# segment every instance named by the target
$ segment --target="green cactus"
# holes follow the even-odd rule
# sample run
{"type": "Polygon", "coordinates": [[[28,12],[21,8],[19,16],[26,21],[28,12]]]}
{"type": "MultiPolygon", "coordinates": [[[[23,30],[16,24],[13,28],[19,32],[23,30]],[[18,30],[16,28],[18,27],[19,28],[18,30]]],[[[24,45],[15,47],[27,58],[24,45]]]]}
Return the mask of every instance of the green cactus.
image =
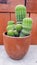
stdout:
{"type": "Polygon", "coordinates": [[[26,16],[26,7],[23,5],[17,5],[15,9],[16,18],[17,22],[22,23],[23,20],[26,16]]]}
{"type": "Polygon", "coordinates": [[[10,30],[15,29],[15,25],[14,21],[8,21],[6,29],[7,31],[10,30]]]}
{"type": "Polygon", "coordinates": [[[8,32],[7,30],[7,35],[10,36],[14,36],[14,30],[9,30],[8,32]]]}
{"type": "Polygon", "coordinates": [[[20,37],[24,37],[25,36],[21,31],[20,36],[20,37]]]}
{"type": "Polygon", "coordinates": [[[22,27],[22,24],[16,24],[15,28],[18,32],[21,31],[22,27]]]}
{"type": "Polygon", "coordinates": [[[17,30],[14,30],[14,36],[17,37],[19,36],[19,34],[17,30]]]}
{"type": "Polygon", "coordinates": [[[22,29],[20,35],[20,37],[28,36],[30,33],[30,32],[24,29],[22,29]]]}
{"type": "Polygon", "coordinates": [[[22,24],[24,25],[22,26],[32,27],[32,19],[30,18],[24,18],[22,24]]]}
{"type": "Polygon", "coordinates": [[[6,28],[7,32],[7,35],[11,36],[20,37],[24,37],[30,35],[32,27],[32,19],[30,18],[26,18],[26,7],[23,5],[17,5],[15,9],[15,11],[17,23],[15,25],[14,21],[8,21],[8,23],[6,28]]]}
{"type": "Polygon", "coordinates": [[[14,21],[8,21],[8,24],[6,25],[11,25],[15,24],[14,21]]]}
{"type": "Polygon", "coordinates": [[[7,32],[9,30],[15,29],[15,24],[11,25],[8,25],[6,28],[7,32]]]}
{"type": "Polygon", "coordinates": [[[30,33],[32,28],[32,19],[30,18],[24,18],[22,24],[22,26],[25,31],[26,34],[27,32],[30,33]]]}
{"type": "Polygon", "coordinates": [[[22,33],[25,35],[29,35],[30,33],[30,32],[24,29],[22,29],[22,33]]]}

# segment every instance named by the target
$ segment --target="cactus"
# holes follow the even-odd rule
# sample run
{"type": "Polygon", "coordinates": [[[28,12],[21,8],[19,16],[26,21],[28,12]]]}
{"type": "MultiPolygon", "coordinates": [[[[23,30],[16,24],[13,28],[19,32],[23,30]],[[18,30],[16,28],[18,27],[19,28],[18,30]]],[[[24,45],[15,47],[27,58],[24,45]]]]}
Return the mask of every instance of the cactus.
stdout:
{"type": "Polygon", "coordinates": [[[14,21],[8,21],[8,24],[6,25],[11,25],[15,24],[14,21]]]}
{"type": "Polygon", "coordinates": [[[19,36],[19,34],[17,30],[14,30],[14,36],[17,37],[19,36]]]}
{"type": "Polygon", "coordinates": [[[15,12],[17,23],[22,23],[23,20],[26,16],[26,7],[23,5],[17,5],[15,9],[15,12]]]}
{"type": "Polygon", "coordinates": [[[30,18],[24,18],[22,23],[23,27],[31,30],[32,26],[32,19],[30,18]]]}
{"type": "Polygon", "coordinates": [[[15,29],[19,32],[20,32],[22,28],[22,24],[16,24],[16,25],[15,29]]]}
{"type": "Polygon", "coordinates": [[[20,36],[20,37],[24,37],[25,36],[21,31],[20,36]]]}
{"type": "Polygon", "coordinates": [[[22,29],[20,35],[20,37],[28,36],[30,34],[32,27],[32,19],[30,18],[24,18],[22,24],[22,29]]]}
{"type": "Polygon", "coordinates": [[[11,25],[8,25],[6,28],[7,32],[9,30],[11,30],[15,29],[15,24],[11,25]]]}
{"type": "Polygon", "coordinates": [[[31,31],[32,27],[32,19],[30,18],[24,18],[22,24],[22,26],[25,32],[26,35],[27,33],[28,31],[28,35],[31,31]]]}
{"type": "Polygon", "coordinates": [[[26,36],[30,34],[30,32],[24,29],[22,29],[22,34],[23,32],[24,36],[26,36]]]}
{"type": "Polygon", "coordinates": [[[9,30],[8,32],[7,30],[7,35],[10,36],[14,36],[14,30],[9,30]]]}
{"type": "Polygon", "coordinates": [[[8,21],[6,29],[7,31],[10,30],[15,29],[15,25],[14,21],[8,21]]]}
{"type": "Polygon", "coordinates": [[[14,21],[8,21],[7,28],[6,26],[7,34],[7,35],[12,36],[18,37],[22,37],[30,35],[32,27],[32,19],[30,18],[26,18],[26,7],[23,5],[17,5],[15,9],[15,11],[17,23],[15,25],[14,21]],[[20,25],[20,23],[21,23],[21,24],[20,25]]]}

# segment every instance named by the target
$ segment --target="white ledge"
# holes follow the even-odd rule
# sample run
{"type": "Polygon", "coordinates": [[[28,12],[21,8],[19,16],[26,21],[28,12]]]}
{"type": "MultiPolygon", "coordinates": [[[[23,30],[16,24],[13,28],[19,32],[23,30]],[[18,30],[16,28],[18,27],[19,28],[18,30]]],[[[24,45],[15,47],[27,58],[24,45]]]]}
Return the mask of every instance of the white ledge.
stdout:
{"type": "Polygon", "coordinates": [[[30,45],[28,52],[24,58],[20,60],[14,60],[8,57],[8,56],[5,50],[4,45],[0,45],[0,65],[37,65],[37,45],[30,45]]]}

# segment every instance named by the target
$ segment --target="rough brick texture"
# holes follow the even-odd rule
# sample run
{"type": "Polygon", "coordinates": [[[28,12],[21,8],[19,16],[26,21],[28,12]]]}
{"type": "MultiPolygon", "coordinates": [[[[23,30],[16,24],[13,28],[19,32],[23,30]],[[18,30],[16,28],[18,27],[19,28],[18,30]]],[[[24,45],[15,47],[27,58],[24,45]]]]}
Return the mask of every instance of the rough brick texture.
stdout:
{"type": "Polygon", "coordinates": [[[31,41],[32,44],[37,44],[37,14],[33,13],[31,13],[30,16],[31,17],[33,21],[32,30],[31,41]]]}
{"type": "Polygon", "coordinates": [[[37,12],[37,0],[26,0],[26,2],[27,12],[37,12]]]}
{"type": "Polygon", "coordinates": [[[7,21],[10,20],[10,14],[8,13],[0,13],[0,44],[3,44],[3,32],[6,31],[7,21]]]}

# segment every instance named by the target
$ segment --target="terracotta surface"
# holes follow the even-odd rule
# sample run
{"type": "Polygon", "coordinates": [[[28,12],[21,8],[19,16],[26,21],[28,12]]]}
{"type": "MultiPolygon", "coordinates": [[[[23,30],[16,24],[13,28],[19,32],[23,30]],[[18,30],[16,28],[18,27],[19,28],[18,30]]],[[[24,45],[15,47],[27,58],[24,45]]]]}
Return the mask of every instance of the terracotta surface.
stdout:
{"type": "Polygon", "coordinates": [[[26,2],[27,12],[37,12],[37,0],[26,0],[26,2]]]}
{"type": "Polygon", "coordinates": [[[16,18],[15,13],[11,13],[11,21],[12,19],[15,23],[16,22],[16,18]]]}
{"type": "Polygon", "coordinates": [[[27,13],[26,17],[29,17],[29,13],[27,13]]]}
{"type": "Polygon", "coordinates": [[[30,43],[30,36],[25,37],[21,38],[17,37],[11,37],[4,34],[3,35],[3,40],[6,51],[11,58],[16,59],[20,59],[27,53],[30,43]]]}
{"type": "Polygon", "coordinates": [[[0,13],[0,44],[3,44],[3,33],[6,29],[7,21],[10,20],[10,14],[8,13],[0,13]]]}
{"type": "Polygon", "coordinates": [[[25,4],[25,0],[7,0],[7,4],[0,4],[0,12],[15,12],[15,6],[19,4],[23,4],[24,5],[25,4]]]}
{"type": "Polygon", "coordinates": [[[32,44],[37,44],[37,14],[31,13],[30,16],[33,20],[32,32],[31,41],[32,44]]]}

